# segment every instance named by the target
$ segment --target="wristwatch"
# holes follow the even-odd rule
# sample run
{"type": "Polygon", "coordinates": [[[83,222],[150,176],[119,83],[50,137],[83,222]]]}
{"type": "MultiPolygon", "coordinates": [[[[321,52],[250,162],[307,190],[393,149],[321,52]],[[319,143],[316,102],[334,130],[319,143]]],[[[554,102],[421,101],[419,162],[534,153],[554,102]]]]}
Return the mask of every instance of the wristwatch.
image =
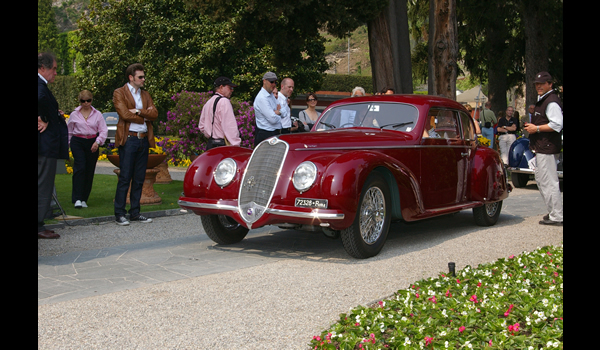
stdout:
{"type": "Polygon", "coordinates": [[[139,109],[135,109],[135,114],[138,115],[140,114],[140,110],[139,109]]]}
{"type": "Polygon", "coordinates": [[[538,125],[537,128],[537,133],[540,133],[540,129],[538,125]]]}

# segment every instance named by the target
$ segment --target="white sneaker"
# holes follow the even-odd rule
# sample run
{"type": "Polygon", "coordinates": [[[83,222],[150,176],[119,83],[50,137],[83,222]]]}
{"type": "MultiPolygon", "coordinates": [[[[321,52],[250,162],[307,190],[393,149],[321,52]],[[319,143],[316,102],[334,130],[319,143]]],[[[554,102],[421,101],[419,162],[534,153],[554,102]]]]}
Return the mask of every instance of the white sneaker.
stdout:
{"type": "Polygon", "coordinates": [[[75,208],[80,209],[82,208],[82,202],[79,200],[77,200],[74,205],[75,208]]]}
{"type": "Polygon", "coordinates": [[[86,208],[88,207],[85,201],[81,201],[81,207],[86,208]]]}

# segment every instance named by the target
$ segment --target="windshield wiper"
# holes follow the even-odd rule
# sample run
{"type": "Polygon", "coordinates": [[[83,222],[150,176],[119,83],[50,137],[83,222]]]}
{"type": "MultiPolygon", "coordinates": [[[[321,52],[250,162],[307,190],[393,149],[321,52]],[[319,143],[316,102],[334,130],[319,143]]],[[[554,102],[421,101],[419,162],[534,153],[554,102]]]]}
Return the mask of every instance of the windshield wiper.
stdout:
{"type": "Polygon", "coordinates": [[[336,127],[337,126],[327,123],[326,123],[322,121],[319,122],[319,123],[324,125],[332,129],[335,129],[336,127]]]}
{"type": "Polygon", "coordinates": [[[409,122],[398,123],[394,123],[388,124],[378,127],[381,129],[386,128],[384,127],[392,126],[394,129],[400,127],[415,123],[412,121],[409,122]]]}

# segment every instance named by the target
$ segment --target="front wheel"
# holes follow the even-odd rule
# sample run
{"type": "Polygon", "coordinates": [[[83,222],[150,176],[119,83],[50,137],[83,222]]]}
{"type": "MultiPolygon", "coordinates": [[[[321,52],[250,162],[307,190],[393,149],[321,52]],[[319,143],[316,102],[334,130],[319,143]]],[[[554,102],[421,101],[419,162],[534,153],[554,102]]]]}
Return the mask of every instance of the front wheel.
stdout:
{"type": "Polygon", "coordinates": [[[223,215],[201,215],[201,220],[204,230],[211,240],[219,244],[224,244],[224,245],[237,243],[244,239],[249,230],[238,223],[230,217],[223,215]]]}
{"type": "Polygon", "coordinates": [[[502,200],[497,202],[490,203],[479,207],[473,208],[473,212],[475,221],[477,225],[482,226],[492,226],[496,224],[498,220],[501,211],[502,205],[502,200]]]}
{"type": "Polygon", "coordinates": [[[341,236],[344,247],[348,254],[356,258],[362,259],[371,257],[377,255],[381,250],[386,240],[388,233],[391,220],[391,206],[390,191],[389,187],[381,175],[377,174],[371,174],[365,183],[361,193],[358,209],[354,221],[350,227],[341,231],[341,236]]]}

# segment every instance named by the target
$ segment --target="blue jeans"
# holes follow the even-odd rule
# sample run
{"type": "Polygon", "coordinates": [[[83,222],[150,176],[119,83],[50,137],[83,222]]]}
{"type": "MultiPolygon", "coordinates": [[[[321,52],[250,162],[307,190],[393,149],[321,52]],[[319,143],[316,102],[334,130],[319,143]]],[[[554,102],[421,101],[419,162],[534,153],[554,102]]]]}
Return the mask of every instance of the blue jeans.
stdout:
{"type": "Polygon", "coordinates": [[[118,180],[114,203],[114,212],[116,217],[123,216],[127,213],[126,206],[127,195],[131,182],[130,201],[130,208],[129,210],[130,218],[136,218],[140,212],[140,202],[148,158],[149,144],[146,137],[141,139],[134,136],[129,136],[124,146],[119,146],[119,151],[120,173],[118,180]]]}
{"type": "Polygon", "coordinates": [[[490,140],[490,148],[494,148],[494,129],[493,127],[489,128],[481,127],[482,136],[490,140]]]}

